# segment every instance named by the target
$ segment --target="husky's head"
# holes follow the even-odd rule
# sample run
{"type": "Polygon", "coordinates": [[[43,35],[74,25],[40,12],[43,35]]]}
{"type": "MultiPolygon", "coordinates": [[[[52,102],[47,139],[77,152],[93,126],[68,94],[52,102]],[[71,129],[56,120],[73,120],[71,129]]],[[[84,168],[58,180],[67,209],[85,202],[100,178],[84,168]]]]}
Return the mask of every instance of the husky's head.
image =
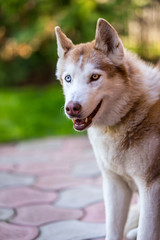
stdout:
{"type": "Polygon", "coordinates": [[[118,102],[122,96],[122,94],[126,88],[127,82],[127,74],[123,64],[124,60],[124,49],[121,40],[120,40],[116,31],[108,22],[103,19],[98,19],[95,40],[91,42],[83,44],[75,45],[66,36],[59,27],[55,28],[57,38],[58,50],[57,77],[62,82],[65,98],[65,112],[68,118],[72,119],[75,130],[81,131],[86,129],[93,124],[102,124],[104,123],[110,125],[115,124],[115,120],[112,111],[115,105],[114,112],[118,106],[118,102]]]}

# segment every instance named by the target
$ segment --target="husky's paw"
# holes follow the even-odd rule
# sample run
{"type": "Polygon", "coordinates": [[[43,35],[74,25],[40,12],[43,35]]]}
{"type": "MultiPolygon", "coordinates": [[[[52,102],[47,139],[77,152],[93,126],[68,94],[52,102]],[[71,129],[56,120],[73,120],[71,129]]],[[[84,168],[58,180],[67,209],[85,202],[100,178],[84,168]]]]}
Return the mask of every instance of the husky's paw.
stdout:
{"type": "Polygon", "coordinates": [[[128,240],[136,240],[137,238],[137,234],[138,228],[135,228],[131,230],[127,233],[127,236],[126,236],[128,240]]]}

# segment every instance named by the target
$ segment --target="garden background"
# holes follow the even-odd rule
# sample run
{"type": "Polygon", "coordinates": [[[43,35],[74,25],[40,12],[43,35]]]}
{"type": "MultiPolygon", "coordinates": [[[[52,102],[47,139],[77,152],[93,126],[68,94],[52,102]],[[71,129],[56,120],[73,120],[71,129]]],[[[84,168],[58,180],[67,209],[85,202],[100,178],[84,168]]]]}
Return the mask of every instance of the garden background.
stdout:
{"type": "Polygon", "coordinates": [[[157,63],[160,56],[160,1],[156,0],[6,0],[8,1],[0,0],[0,142],[15,141],[23,139],[34,138],[45,136],[51,136],[71,134],[76,134],[72,128],[72,122],[66,119],[63,112],[63,105],[64,101],[61,87],[55,76],[56,63],[57,59],[56,43],[54,29],[55,25],[59,25],[68,36],[76,43],[89,41],[94,38],[96,22],[99,17],[105,18],[116,28],[122,39],[125,47],[138,54],[144,59],[153,63],[157,63]]]}

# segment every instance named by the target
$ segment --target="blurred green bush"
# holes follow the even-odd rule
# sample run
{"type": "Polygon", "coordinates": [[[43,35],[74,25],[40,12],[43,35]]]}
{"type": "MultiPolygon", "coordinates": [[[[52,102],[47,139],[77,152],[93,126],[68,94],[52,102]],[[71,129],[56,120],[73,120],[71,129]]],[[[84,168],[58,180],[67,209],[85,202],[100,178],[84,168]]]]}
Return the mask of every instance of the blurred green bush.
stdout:
{"type": "Polygon", "coordinates": [[[41,88],[36,88],[30,87],[11,89],[0,89],[0,142],[15,141],[23,139],[36,138],[47,136],[52,136],[72,134],[77,134],[73,129],[73,125],[71,121],[65,117],[63,106],[63,99],[62,90],[59,85],[54,85],[41,88]]]}

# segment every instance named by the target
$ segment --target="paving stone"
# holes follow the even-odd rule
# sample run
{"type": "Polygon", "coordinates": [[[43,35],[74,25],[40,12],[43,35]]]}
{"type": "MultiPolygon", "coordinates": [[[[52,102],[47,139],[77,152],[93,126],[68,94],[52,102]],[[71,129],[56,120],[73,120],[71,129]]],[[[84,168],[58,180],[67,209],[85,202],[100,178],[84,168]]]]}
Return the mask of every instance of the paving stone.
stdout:
{"type": "Polygon", "coordinates": [[[40,228],[41,232],[41,235],[36,239],[39,240],[53,240],[56,235],[56,240],[72,240],[70,239],[77,240],[83,240],[95,238],[97,237],[98,238],[104,237],[105,233],[105,226],[104,224],[86,223],[81,222],[76,220],[72,221],[66,221],[54,223],[44,226],[40,228]]]}
{"type": "Polygon", "coordinates": [[[98,237],[98,239],[96,238],[90,240],[106,240],[103,238],[99,239],[98,237]]]}
{"type": "Polygon", "coordinates": [[[30,227],[18,226],[3,222],[0,222],[0,239],[3,240],[33,240],[38,236],[39,232],[39,230],[35,227],[30,227]]]}
{"type": "Polygon", "coordinates": [[[104,202],[99,202],[95,204],[93,204],[85,208],[85,213],[86,213],[82,220],[84,221],[91,222],[96,222],[98,223],[105,222],[105,211],[104,202]]]}
{"type": "Polygon", "coordinates": [[[41,150],[37,148],[37,149],[29,151],[25,150],[16,150],[5,155],[0,156],[0,160],[3,164],[5,163],[13,165],[14,164],[18,164],[24,162],[44,162],[53,158],[53,150],[51,150],[47,152],[41,149],[41,150]]]}
{"type": "Polygon", "coordinates": [[[12,217],[14,213],[13,209],[5,208],[0,208],[0,220],[7,220],[12,217]]]}
{"type": "Polygon", "coordinates": [[[89,184],[92,183],[92,179],[77,178],[68,174],[61,174],[57,172],[57,174],[46,176],[40,176],[37,180],[37,182],[33,185],[42,189],[53,190],[63,189],[73,187],[79,185],[85,184],[89,184]]]}
{"type": "Polygon", "coordinates": [[[58,208],[51,205],[44,204],[42,205],[37,205],[29,206],[18,208],[16,210],[17,214],[10,222],[24,225],[37,226],[38,226],[49,223],[49,222],[58,221],[69,220],[76,219],[80,219],[83,215],[83,214],[82,210],[73,210],[62,208],[58,208]]]}
{"type": "Polygon", "coordinates": [[[98,239],[100,238],[95,238],[90,240],[106,240],[104,238],[98,239]]]}
{"type": "Polygon", "coordinates": [[[69,189],[66,190],[60,193],[59,198],[55,204],[57,206],[67,207],[72,208],[81,208],[85,207],[90,204],[103,200],[103,196],[101,188],[99,188],[91,186],[87,185],[89,186],[83,185],[85,186],[80,186],[75,188],[69,189]]]}
{"type": "Polygon", "coordinates": [[[77,150],[84,150],[81,153],[88,151],[90,148],[91,150],[91,146],[89,142],[88,137],[84,136],[80,136],[82,137],[74,137],[64,138],[63,149],[65,149],[66,152],[77,153],[77,150]]]}
{"type": "Polygon", "coordinates": [[[92,177],[99,176],[100,174],[100,169],[99,171],[97,163],[94,158],[92,159],[86,160],[86,159],[82,161],[78,164],[76,165],[72,171],[72,174],[76,176],[85,177],[92,177]]]}
{"type": "MultiPolygon", "coordinates": [[[[5,207],[16,208],[18,215],[10,215],[14,213],[12,209],[0,208],[0,220],[9,220],[10,224],[0,222],[0,240],[36,240],[54,240],[56,235],[56,240],[84,240],[88,239],[97,240],[103,240],[105,228],[102,222],[104,213],[102,203],[103,197],[101,184],[102,180],[90,143],[86,136],[81,137],[51,138],[21,142],[17,144],[12,144],[0,145],[0,187],[8,187],[0,189],[0,207],[5,207]],[[34,183],[34,178],[28,175],[38,176],[35,186],[46,191],[37,190],[31,187],[21,187],[34,183]],[[41,226],[42,233],[37,239],[38,229],[34,226],[41,226]],[[58,198],[56,192],[48,192],[48,190],[61,190],[58,198]],[[78,210],[75,208],[85,208],[86,216],[82,217],[83,210],[78,210]],[[31,225],[27,227],[21,225],[31,225]],[[20,187],[15,187],[16,184],[20,187]],[[76,220],[81,218],[81,221],[76,220]]],[[[132,204],[137,203],[137,198],[133,197],[132,204]]]]}
{"type": "MultiPolygon", "coordinates": [[[[100,238],[102,239],[96,238],[90,240],[105,240],[105,238],[100,238]]],[[[127,240],[125,237],[123,240],[127,240]]]]}
{"type": "Polygon", "coordinates": [[[61,156],[65,156],[61,159],[63,159],[63,165],[66,161],[66,160],[70,162],[75,163],[83,161],[84,159],[88,160],[89,158],[87,157],[91,155],[89,154],[92,154],[92,158],[94,158],[92,148],[91,150],[91,146],[87,137],[86,136],[84,137],[80,137],[68,138],[65,140],[60,152],[61,156]]]}
{"type": "Polygon", "coordinates": [[[102,176],[100,174],[100,176],[93,179],[93,184],[102,188],[102,176]]]}
{"type": "Polygon", "coordinates": [[[34,183],[34,177],[25,175],[24,177],[24,175],[20,175],[11,173],[7,173],[1,172],[0,175],[0,188],[4,187],[13,186],[19,185],[21,186],[25,185],[26,186],[30,185],[34,183]]]}
{"type": "Polygon", "coordinates": [[[62,174],[69,172],[70,168],[71,168],[70,163],[66,162],[68,163],[64,165],[61,161],[59,161],[60,159],[57,160],[57,157],[56,159],[44,162],[38,162],[40,163],[35,162],[31,163],[22,163],[17,166],[16,171],[16,172],[30,174],[38,176],[46,175],[51,174],[53,175],[59,172],[62,174]]]}
{"type": "MultiPolygon", "coordinates": [[[[100,238],[102,239],[96,238],[90,240],[105,240],[105,238],[100,238]]],[[[125,238],[123,238],[123,240],[128,240],[125,238]]]]}
{"type": "MultiPolygon", "coordinates": [[[[75,159],[79,159],[80,156],[77,156],[77,152],[81,152],[81,159],[89,152],[87,151],[92,152],[91,147],[87,138],[87,137],[76,137],[72,138],[52,138],[36,140],[26,141],[13,145],[4,145],[0,146],[0,162],[4,164],[18,164],[22,162],[44,162],[51,159],[55,159],[54,158],[55,153],[63,155],[70,156],[71,160],[73,160],[78,161],[75,159]]],[[[63,161],[64,163],[64,158],[63,161]]]]}
{"type": "Polygon", "coordinates": [[[56,193],[52,192],[43,192],[35,189],[24,187],[18,187],[14,188],[8,188],[0,190],[0,207],[16,207],[25,205],[29,204],[42,203],[50,203],[54,201],[57,197],[56,193]]]}
{"type": "Polygon", "coordinates": [[[65,138],[54,138],[50,137],[52,138],[47,138],[37,139],[26,141],[22,141],[15,146],[19,149],[32,150],[33,148],[33,150],[37,149],[42,150],[40,149],[48,150],[52,150],[56,149],[61,148],[62,145],[65,140],[65,138]]]}
{"type": "Polygon", "coordinates": [[[43,162],[52,159],[54,151],[60,151],[62,144],[64,140],[62,139],[56,139],[50,138],[52,139],[43,139],[35,141],[36,140],[30,141],[26,141],[15,145],[11,145],[10,147],[1,146],[0,149],[0,160],[1,164],[18,164],[22,162],[43,162]]]}
{"type": "Polygon", "coordinates": [[[0,172],[11,172],[15,170],[15,166],[9,165],[11,164],[1,164],[0,162],[0,172]]]}

